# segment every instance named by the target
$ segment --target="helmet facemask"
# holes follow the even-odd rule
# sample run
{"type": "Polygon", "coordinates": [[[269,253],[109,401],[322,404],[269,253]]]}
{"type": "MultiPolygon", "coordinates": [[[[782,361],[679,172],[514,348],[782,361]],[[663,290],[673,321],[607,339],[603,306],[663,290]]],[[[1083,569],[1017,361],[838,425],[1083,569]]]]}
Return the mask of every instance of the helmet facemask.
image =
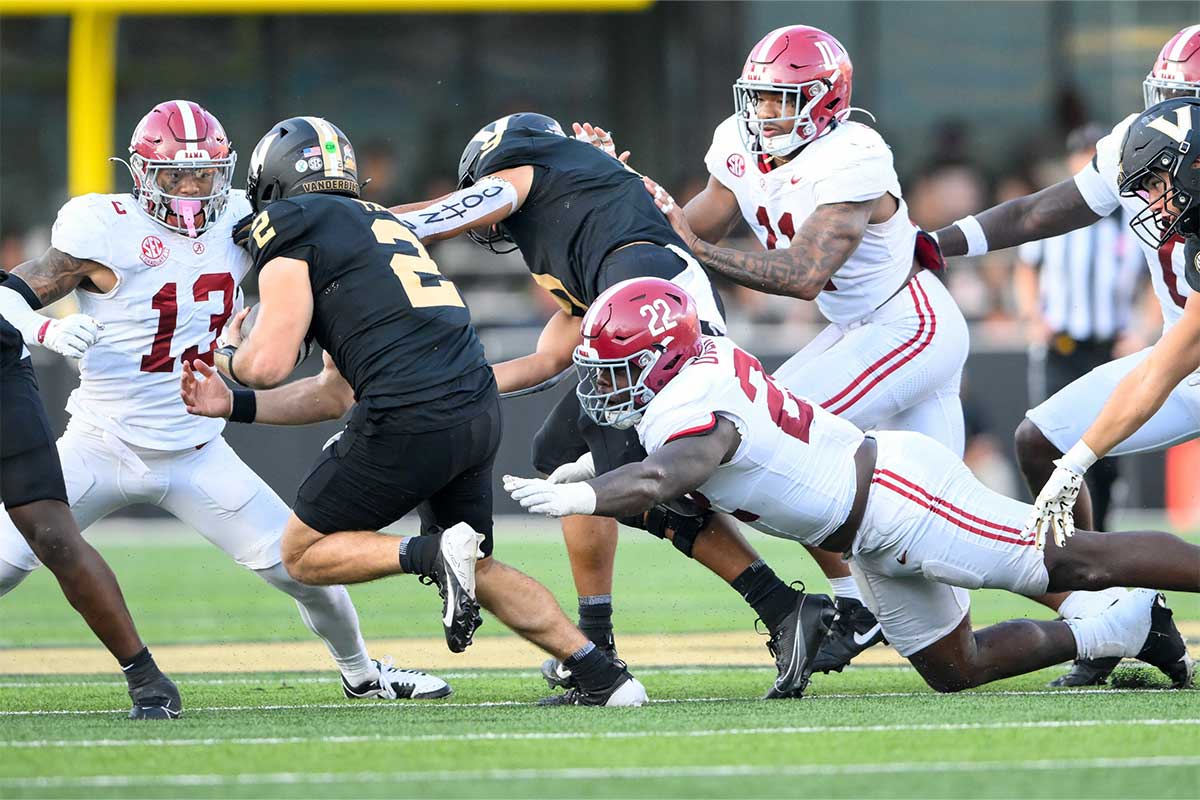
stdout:
{"type": "Polygon", "coordinates": [[[127,166],[134,181],[133,195],[140,201],[140,205],[156,222],[173,231],[194,238],[211,228],[221,216],[228,201],[236,162],[236,153],[231,151],[227,157],[215,159],[199,158],[192,160],[151,160],[132,152],[127,166]],[[206,195],[184,195],[172,193],[172,189],[189,176],[199,182],[211,179],[211,187],[206,195]]]}
{"type": "Polygon", "coordinates": [[[734,83],[735,107],[739,123],[737,127],[744,147],[753,155],[786,156],[817,138],[819,134],[818,127],[813,118],[814,111],[832,88],[829,82],[819,79],[796,85],[756,82],[740,79],[734,83]],[[781,117],[758,119],[756,109],[759,92],[780,93],[781,117]],[[769,123],[789,132],[764,137],[762,131],[769,123]],[[786,115],[788,108],[798,109],[794,115],[786,115]]]}
{"type": "Polygon", "coordinates": [[[596,424],[623,430],[633,427],[641,420],[646,406],[654,396],[655,392],[644,383],[662,354],[660,350],[644,349],[626,358],[606,359],[597,357],[593,349],[584,344],[574,350],[573,358],[579,377],[576,393],[582,409],[596,424]],[[611,387],[608,391],[601,388],[601,382],[611,387]]]}
{"type": "Polygon", "coordinates": [[[1154,105],[1167,100],[1182,97],[1200,98],[1200,83],[1181,80],[1173,80],[1157,76],[1153,72],[1146,77],[1143,83],[1143,92],[1145,105],[1147,109],[1154,105]]]}
{"type": "Polygon", "coordinates": [[[1121,175],[1120,194],[1124,197],[1137,197],[1147,206],[1131,219],[1130,226],[1141,240],[1155,249],[1161,248],[1173,237],[1180,234],[1194,235],[1197,231],[1197,219],[1200,214],[1200,198],[1179,186],[1180,182],[1175,174],[1178,162],[1184,156],[1171,148],[1163,148],[1146,166],[1126,176],[1121,175]],[[1169,187],[1155,194],[1146,186],[1150,178],[1156,178],[1165,185],[1169,180],[1169,187]],[[1165,208],[1179,209],[1168,220],[1160,211],[1165,208]]]}

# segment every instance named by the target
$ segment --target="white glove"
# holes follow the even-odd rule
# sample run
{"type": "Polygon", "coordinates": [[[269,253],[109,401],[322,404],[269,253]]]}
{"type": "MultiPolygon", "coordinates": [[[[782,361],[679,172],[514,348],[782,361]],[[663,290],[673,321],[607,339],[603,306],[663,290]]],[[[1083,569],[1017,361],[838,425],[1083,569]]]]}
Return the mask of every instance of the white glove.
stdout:
{"type": "Polygon", "coordinates": [[[103,326],[96,319],[84,314],[74,314],[61,319],[49,319],[39,330],[37,341],[46,348],[67,357],[81,358],[89,347],[95,343],[103,326]]]}
{"type": "Polygon", "coordinates": [[[1083,481],[1083,472],[1077,470],[1063,458],[1054,461],[1056,468],[1036,499],[1033,510],[1025,526],[1025,536],[1034,536],[1037,549],[1044,549],[1047,532],[1053,530],[1055,544],[1059,547],[1065,546],[1067,538],[1074,534],[1073,509],[1083,481]]]}
{"type": "Polygon", "coordinates": [[[561,465],[548,476],[547,481],[552,484],[558,484],[571,483],[589,480],[595,477],[596,473],[593,456],[590,451],[581,456],[577,461],[561,465]]]}
{"type": "Polygon", "coordinates": [[[503,479],[504,489],[530,513],[541,514],[552,517],[561,517],[571,515],[590,515],[595,511],[597,498],[595,492],[589,484],[583,482],[556,484],[544,479],[531,479],[505,475],[503,479]]]}

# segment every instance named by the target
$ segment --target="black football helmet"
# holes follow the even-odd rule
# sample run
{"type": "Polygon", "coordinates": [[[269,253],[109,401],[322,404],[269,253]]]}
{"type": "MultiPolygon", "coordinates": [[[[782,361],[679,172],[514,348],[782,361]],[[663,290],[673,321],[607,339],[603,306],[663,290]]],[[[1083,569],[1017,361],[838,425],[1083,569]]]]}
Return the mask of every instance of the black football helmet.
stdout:
{"type": "Polygon", "coordinates": [[[1139,198],[1147,204],[1145,209],[1134,216],[1129,225],[1140,238],[1155,249],[1163,247],[1173,236],[1195,237],[1200,233],[1200,98],[1181,97],[1164,101],[1148,108],[1129,127],[1122,142],[1118,181],[1121,196],[1139,198]]]}
{"type": "MultiPolygon", "coordinates": [[[[547,135],[566,136],[558,121],[545,115],[532,112],[522,112],[502,117],[481,128],[468,143],[461,156],[458,169],[458,188],[462,189],[474,185],[480,177],[479,168],[484,156],[498,145],[504,136],[515,133],[519,135],[547,135]]],[[[469,238],[496,253],[508,253],[515,249],[517,245],[501,250],[496,245],[502,242],[514,242],[500,223],[485,232],[474,230],[468,232],[469,238]]]]}
{"type": "Polygon", "coordinates": [[[272,202],[311,192],[319,192],[358,197],[360,192],[355,155],[348,137],[333,124],[319,117],[304,116],[290,118],[277,123],[260,139],[250,158],[247,180],[247,196],[256,214],[272,202]]]}

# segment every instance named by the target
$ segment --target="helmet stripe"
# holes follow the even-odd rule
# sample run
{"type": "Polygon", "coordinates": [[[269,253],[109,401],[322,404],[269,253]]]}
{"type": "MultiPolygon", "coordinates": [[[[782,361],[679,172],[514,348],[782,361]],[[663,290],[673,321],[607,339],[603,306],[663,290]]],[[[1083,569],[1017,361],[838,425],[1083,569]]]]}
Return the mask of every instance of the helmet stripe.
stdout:
{"type": "Polygon", "coordinates": [[[189,144],[194,143],[200,138],[197,131],[197,126],[194,113],[189,102],[182,100],[178,100],[174,102],[179,110],[184,129],[184,136],[189,144]]]}
{"type": "Polygon", "coordinates": [[[324,119],[317,117],[303,117],[314,129],[319,139],[325,177],[339,177],[343,175],[341,155],[338,137],[332,126],[324,119]],[[332,142],[332,149],[329,147],[332,142]]]}
{"type": "Polygon", "coordinates": [[[1193,25],[1184,29],[1178,34],[1174,44],[1168,57],[1170,61],[1179,61],[1184,48],[1194,35],[1200,31],[1200,25],[1193,25]]]}
{"type": "Polygon", "coordinates": [[[772,31],[763,41],[754,56],[754,60],[760,62],[765,61],[771,50],[779,38],[787,33],[791,26],[785,26],[772,31]]]}

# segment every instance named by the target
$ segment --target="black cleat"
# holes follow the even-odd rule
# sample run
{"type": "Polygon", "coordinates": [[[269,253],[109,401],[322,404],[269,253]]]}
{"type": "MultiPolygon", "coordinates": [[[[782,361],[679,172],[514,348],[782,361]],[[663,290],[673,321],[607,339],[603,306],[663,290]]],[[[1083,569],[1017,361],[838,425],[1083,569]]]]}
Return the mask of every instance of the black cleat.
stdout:
{"type": "Polygon", "coordinates": [[[778,677],[763,699],[800,698],[807,687],[813,670],[813,661],[837,617],[836,607],[828,596],[821,594],[809,594],[801,590],[795,609],[790,613],[779,628],[771,633],[766,646],[774,658],[778,671],[778,677]]]}
{"type": "Polygon", "coordinates": [[[647,695],[643,685],[629,673],[624,663],[617,660],[617,665],[621,668],[618,677],[611,685],[601,690],[588,691],[576,685],[563,693],[543,698],[537,702],[539,706],[554,706],[577,705],[617,707],[638,707],[647,702],[647,695]]]}
{"type": "Polygon", "coordinates": [[[420,581],[426,584],[435,583],[443,603],[443,626],[447,645],[451,652],[461,653],[471,644],[474,632],[482,623],[479,605],[475,597],[475,562],[482,554],[479,547],[485,537],[475,532],[467,523],[459,523],[441,532],[440,550],[432,574],[421,576],[420,581]]]}
{"type": "Polygon", "coordinates": [[[870,610],[857,599],[840,597],[835,600],[838,616],[829,635],[822,644],[813,661],[812,672],[839,672],[859,654],[874,645],[885,641],[881,626],[870,610]]]}
{"type": "Polygon", "coordinates": [[[1145,643],[1136,658],[1160,669],[1170,680],[1174,688],[1192,688],[1195,665],[1187,650],[1186,643],[1173,620],[1173,612],[1167,607],[1164,595],[1160,593],[1156,596],[1151,609],[1151,627],[1145,643]]]}
{"type": "Polygon", "coordinates": [[[159,673],[158,677],[146,684],[128,690],[133,703],[128,718],[135,720],[147,720],[176,719],[182,714],[182,706],[179,691],[174,683],[166,675],[159,673]]]}
{"type": "Polygon", "coordinates": [[[1122,660],[1120,657],[1105,657],[1101,658],[1076,660],[1073,664],[1071,670],[1048,683],[1047,687],[1060,688],[1105,685],[1109,676],[1122,660]]]}

